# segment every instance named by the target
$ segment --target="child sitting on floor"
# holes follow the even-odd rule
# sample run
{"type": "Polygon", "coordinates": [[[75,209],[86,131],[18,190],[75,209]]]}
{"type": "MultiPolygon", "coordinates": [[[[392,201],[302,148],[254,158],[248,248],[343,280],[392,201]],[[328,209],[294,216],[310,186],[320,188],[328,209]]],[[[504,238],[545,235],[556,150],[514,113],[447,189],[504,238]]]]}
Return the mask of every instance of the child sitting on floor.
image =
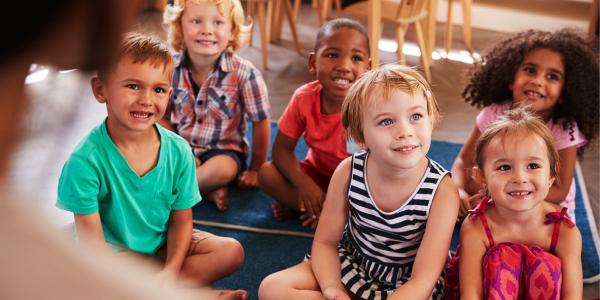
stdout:
{"type": "Polygon", "coordinates": [[[476,165],[472,171],[474,179],[485,189],[485,195],[478,207],[471,211],[461,228],[459,253],[450,263],[446,281],[447,299],[582,299],[581,236],[576,226],[565,216],[567,207],[557,211],[555,206],[545,200],[547,195],[558,175],[559,159],[551,133],[541,120],[535,117],[521,107],[507,112],[487,127],[476,142],[476,165]]]}
{"type": "Polygon", "coordinates": [[[306,84],[297,89],[279,121],[279,129],[272,150],[273,161],[267,163],[260,169],[259,180],[261,188],[275,200],[272,206],[273,214],[276,219],[284,219],[295,215],[299,212],[304,226],[316,227],[330,179],[335,169],[342,160],[350,155],[349,143],[345,140],[345,132],[341,123],[341,106],[351,84],[370,68],[368,35],[361,24],[353,20],[342,18],[329,21],[318,31],[314,52],[310,54],[308,61],[309,71],[316,76],[317,80],[306,84]],[[306,158],[299,162],[293,151],[302,135],[309,148],[306,158]]]}
{"type": "Polygon", "coordinates": [[[185,138],[191,146],[197,159],[197,180],[203,194],[206,198],[215,203],[217,208],[222,211],[228,209],[227,188],[228,184],[237,178],[238,185],[243,188],[258,188],[258,170],[266,160],[270,136],[270,106],[268,101],[267,88],[260,72],[248,61],[234,54],[247,39],[251,27],[244,25],[244,13],[239,0],[175,0],[173,5],[168,5],[164,15],[164,21],[169,27],[169,40],[173,48],[180,53],[175,55],[175,69],[172,81],[173,89],[169,104],[169,110],[161,124],[185,138]],[[250,150],[246,139],[247,117],[252,121],[252,158],[249,166],[245,165],[250,150]]]}
{"type": "Polygon", "coordinates": [[[310,259],[290,268],[270,275],[260,284],[259,295],[261,299],[387,299],[441,299],[443,295],[443,279],[441,275],[448,256],[452,233],[459,207],[458,193],[446,170],[426,156],[431,144],[432,129],[439,116],[438,108],[427,81],[415,70],[399,65],[384,65],[378,69],[366,73],[351,87],[343,104],[342,113],[343,124],[350,137],[365,149],[344,160],[337,168],[332,178],[314,239],[310,259]]]}
{"type": "Polygon", "coordinates": [[[461,215],[476,205],[481,197],[478,192],[482,187],[469,175],[475,160],[474,144],[486,127],[505,111],[524,103],[538,116],[543,119],[552,134],[558,150],[560,167],[557,177],[545,200],[569,208],[570,217],[574,218],[575,202],[575,192],[574,173],[578,148],[579,153],[597,137],[600,120],[598,81],[598,53],[592,49],[594,44],[575,32],[567,30],[552,32],[529,30],[511,37],[497,44],[483,59],[483,63],[475,65],[470,74],[470,81],[462,93],[466,101],[475,106],[483,108],[476,120],[476,125],[457,157],[452,167],[453,179],[458,186],[461,199],[461,215]]]}
{"type": "MultiPolygon", "coordinates": [[[[174,284],[178,278],[187,279],[179,283],[203,288],[240,268],[244,259],[243,247],[236,240],[217,236],[193,229],[191,207],[201,200],[195,178],[194,159],[189,145],[180,137],[156,124],[164,115],[171,89],[170,84],[173,68],[173,61],[167,48],[157,40],[141,34],[130,34],[123,41],[116,64],[102,68],[91,81],[92,91],[98,102],[106,104],[108,115],[104,122],[94,129],[76,148],[64,166],[59,181],[57,206],[74,213],[76,229],[80,239],[94,245],[107,252],[111,251],[155,261],[162,264],[162,269],[157,276],[159,281],[174,284]]],[[[229,292],[235,298],[247,297],[244,291],[229,292]]]]}

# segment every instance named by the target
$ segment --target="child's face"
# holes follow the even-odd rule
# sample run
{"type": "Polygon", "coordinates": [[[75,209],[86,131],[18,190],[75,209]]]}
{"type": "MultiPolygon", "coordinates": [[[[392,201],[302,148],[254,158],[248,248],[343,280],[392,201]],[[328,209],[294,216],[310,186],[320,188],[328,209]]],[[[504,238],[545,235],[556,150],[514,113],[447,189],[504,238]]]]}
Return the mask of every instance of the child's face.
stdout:
{"type": "Polygon", "coordinates": [[[162,65],[154,66],[148,61],[141,63],[134,63],[130,57],[124,57],[118,63],[115,69],[109,72],[103,81],[97,78],[92,79],[92,89],[97,100],[102,103],[106,103],[108,115],[108,123],[112,130],[137,131],[144,131],[152,128],[153,124],[159,121],[164,115],[171,91],[169,74],[164,70],[162,65]]]}
{"type": "Polygon", "coordinates": [[[186,6],[181,19],[183,36],[185,45],[188,52],[192,57],[195,55],[211,57],[216,57],[226,50],[229,43],[233,38],[232,33],[232,23],[230,17],[221,15],[215,3],[207,2],[195,3],[191,1],[187,1],[186,6]]]}
{"type": "Polygon", "coordinates": [[[425,96],[420,92],[416,92],[413,96],[397,88],[390,90],[388,97],[385,100],[380,87],[371,96],[367,101],[366,110],[363,114],[363,132],[366,148],[370,150],[371,157],[390,166],[401,169],[410,169],[418,166],[425,158],[431,145],[432,123],[427,110],[427,102],[425,96]]]}
{"type": "Polygon", "coordinates": [[[537,114],[546,120],[550,118],[555,105],[560,99],[565,77],[563,64],[561,55],[551,50],[542,48],[529,52],[516,72],[513,82],[509,87],[513,93],[513,98],[516,103],[521,103],[530,105],[537,114]]]}
{"type": "Polygon", "coordinates": [[[331,32],[322,39],[321,44],[315,53],[311,53],[309,60],[309,69],[311,73],[316,75],[317,78],[323,86],[322,98],[326,101],[335,101],[341,104],[347,92],[351,85],[356,79],[370,68],[367,40],[364,36],[357,31],[349,28],[340,28],[331,32]]]}
{"type": "Polygon", "coordinates": [[[554,179],[551,173],[547,147],[543,140],[539,136],[522,131],[502,136],[497,136],[491,139],[488,145],[484,147],[483,165],[482,169],[474,168],[474,176],[477,181],[487,187],[487,191],[494,201],[496,206],[514,213],[527,211],[542,203],[547,195],[554,179]]]}

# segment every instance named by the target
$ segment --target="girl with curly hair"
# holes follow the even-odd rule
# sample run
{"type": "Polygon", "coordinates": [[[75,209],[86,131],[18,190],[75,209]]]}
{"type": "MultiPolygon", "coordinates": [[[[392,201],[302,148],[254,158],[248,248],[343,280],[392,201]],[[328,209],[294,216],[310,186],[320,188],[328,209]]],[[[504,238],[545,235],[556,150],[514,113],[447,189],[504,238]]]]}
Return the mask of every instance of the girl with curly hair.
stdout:
{"type": "Polygon", "coordinates": [[[459,154],[452,167],[453,180],[458,186],[461,199],[461,215],[476,205],[482,197],[478,193],[482,188],[470,177],[470,171],[474,165],[475,155],[475,143],[485,129],[498,117],[511,108],[523,105],[544,121],[552,133],[559,153],[559,173],[545,200],[569,208],[570,216],[574,216],[575,185],[573,176],[577,157],[597,136],[599,127],[598,54],[594,42],[583,37],[583,35],[567,28],[553,32],[530,30],[519,33],[497,44],[483,59],[481,63],[475,65],[469,72],[469,81],[462,94],[466,102],[477,107],[483,107],[476,120],[476,125],[459,154]]]}

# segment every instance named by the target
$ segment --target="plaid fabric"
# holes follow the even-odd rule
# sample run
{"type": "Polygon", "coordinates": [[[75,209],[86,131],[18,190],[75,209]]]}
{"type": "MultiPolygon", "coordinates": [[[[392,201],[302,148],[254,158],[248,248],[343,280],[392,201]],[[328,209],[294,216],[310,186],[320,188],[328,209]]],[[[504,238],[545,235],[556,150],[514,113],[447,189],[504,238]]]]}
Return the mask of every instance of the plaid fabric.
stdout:
{"type": "Polygon", "coordinates": [[[194,95],[190,70],[188,66],[186,55],[180,54],[174,56],[176,64],[172,83],[173,91],[169,104],[171,111],[171,121],[177,129],[178,133],[190,143],[195,155],[199,156],[207,150],[215,149],[232,150],[242,152],[247,158],[249,150],[248,142],[245,137],[247,129],[246,124],[248,119],[253,122],[261,121],[270,117],[270,105],[268,99],[267,88],[260,72],[250,62],[239,57],[230,52],[225,51],[217,60],[214,68],[199,88],[198,94],[194,95]]]}

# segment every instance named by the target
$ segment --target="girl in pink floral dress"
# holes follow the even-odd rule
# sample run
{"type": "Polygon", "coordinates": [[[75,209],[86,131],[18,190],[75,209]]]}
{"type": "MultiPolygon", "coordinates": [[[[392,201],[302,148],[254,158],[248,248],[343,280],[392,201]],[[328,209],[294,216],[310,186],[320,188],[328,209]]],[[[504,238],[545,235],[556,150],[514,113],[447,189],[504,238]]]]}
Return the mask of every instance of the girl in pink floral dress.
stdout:
{"type": "Polygon", "coordinates": [[[446,275],[446,299],[582,299],[581,233],[565,215],[567,208],[562,209],[544,200],[557,175],[558,169],[558,156],[551,134],[543,122],[530,114],[522,107],[507,112],[484,131],[476,144],[476,165],[473,169],[473,178],[484,187],[485,197],[463,222],[460,237],[461,243],[459,251],[450,263],[446,275]]]}

